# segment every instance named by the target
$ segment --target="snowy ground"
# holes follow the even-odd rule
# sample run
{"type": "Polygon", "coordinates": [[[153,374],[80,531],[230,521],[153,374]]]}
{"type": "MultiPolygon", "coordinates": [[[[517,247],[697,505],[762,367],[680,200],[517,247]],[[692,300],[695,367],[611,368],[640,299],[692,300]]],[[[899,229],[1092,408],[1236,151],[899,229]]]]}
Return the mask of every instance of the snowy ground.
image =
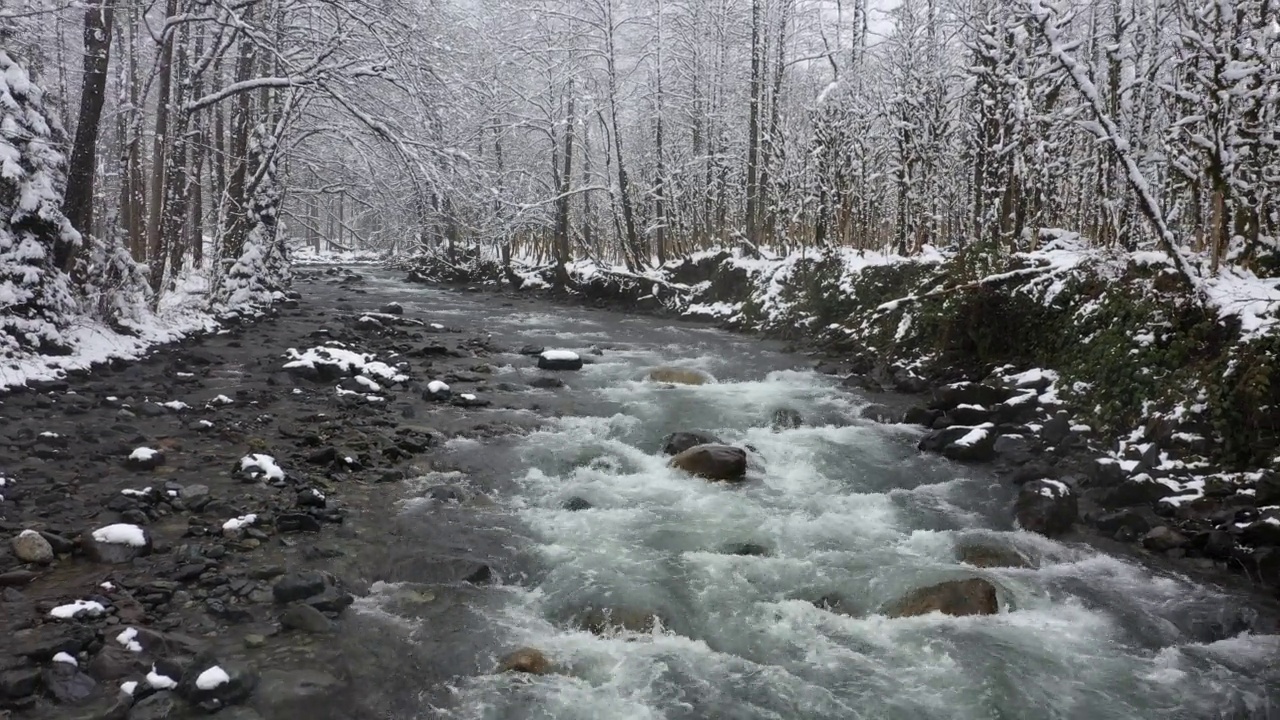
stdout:
{"type": "Polygon", "coordinates": [[[370,250],[342,251],[329,250],[325,251],[318,251],[310,247],[301,247],[291,251],[291,260],[295,266],[322,265],[378,265],[384,261],[384,253],[370,250]]]}
{"type": "Polygon", "coordinates": [[[137,320],[130,324],[131,334],[118,331],[101,322],[83,319],[65,330],[64,336],[72,349],[69,354],[60,356],[34,355],[0,358],[0,391],[34,382],[54,380],[64,377],[68,371],[81,370],[116,359],[136,359],[157,345],[176,341],[195,333],[215,331],[219,326],[212,313],[206,308],[207,278],[203,273],[186,273],[179,281],[177,288],[163,296],[158,308],[153,312],[142,309],[137,320]]]}

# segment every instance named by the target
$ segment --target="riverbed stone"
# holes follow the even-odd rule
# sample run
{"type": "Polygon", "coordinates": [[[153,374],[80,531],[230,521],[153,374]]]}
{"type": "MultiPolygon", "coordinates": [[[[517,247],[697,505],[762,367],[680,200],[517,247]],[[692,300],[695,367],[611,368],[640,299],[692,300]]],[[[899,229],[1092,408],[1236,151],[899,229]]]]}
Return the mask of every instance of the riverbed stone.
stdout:
{"type": "Polygon", "coordinates": [[[1022,568],[1032,567],[1031,563],[1018,551],[1009,547],[990,543],[968,541],[957,544],[957,559],[961,562],[975,567],[988,568],[999,567],[1022,568]]]}
{"type": "Polygon", "coordinates": [[[307,604],[300,603],[289,606],[280,616],[279,621],[283,627],[314,634],[324,634],[332,631],[332,623],[322,612],[307,604]]]}
{"type": "Polygon", "coordinates": [[[773,413],[771,427],[775,432],[783,430],[800,428],[805,424],[802,415],[797,411],[791,408],[780,408],[773,413]]]}
{"type": "Polygon", "coordinates": [[[1026,530],[1050,537],[1056,537],[1069,531],[1078,518],[1078,501],[1074,492],[1064,483],[1054,480],[1043,479],[1029,482],[1021,487],[1015,505],[1016,514],[1019,525],[1026,530]]]}
{"type": "Polygon", "coordinates": [[[726,445],[705,444],[692,447],[672,457],[670,461],[671,466],[707,480],[736,482],[744,479],[747,468],[747,455],[744,449],[726,445]]]}
{"type": "Polygon", "coordinates": [[[724,443],[718,437],[710,433],[698,431],[682,431],[667,435],[663,440],[662,452],[666,455],[677,455],[695,446],[707,444],[718,445],[724,443]]]}
{"type": "Polygon", "coordinates": [[[11,547],[15,557],[23,563],[47,564],[54,560],[54,552],[51,544],[38,532],[34,530],[27,529],[20,533],[11,540],[11,547]]]}
{"type": "Polygon", "coordinates": [[[541,651],[526,647],[513,651],[502,658],[498,668],[498,672],[512,672],[539,675],[547,674],[552,668],[551,661],[541,651]]]}
{"type": "Polygon", "coordinates": [[[709,373],[698,369],[666,366],[662,366],[649,369],[645,375],[645,379],[654,382],[668,384],[699,385],[711,383],[715,381],[714,377],[709,373]]]}
{"type": "Polygon", "coordinates": [[[999,610],[996,586],[984,579],[974,579],[948,581],[913,590],[887,606],[884,613],[890,617],[897,618],[922,615],[937,611],[947,615],[958,616],[995,614],[999,610]]]}
{"type": "Polygon", "coordinates": [[[538,369],[553,371],[573,371],[580,370],[584,365],[583,359],[579,355],[565,351],[545,351],[538,356],[537,365],[538,369]]]}
{"type": "Polygon", "coordinates": [[[1183,534],[1174,529],[1167,526],[1159,526],[1152,529],[1143,536],[1142,543],[1145,548],[1157,552],[1163,552],[1183,547],[1189,541],[1183,534]]]}

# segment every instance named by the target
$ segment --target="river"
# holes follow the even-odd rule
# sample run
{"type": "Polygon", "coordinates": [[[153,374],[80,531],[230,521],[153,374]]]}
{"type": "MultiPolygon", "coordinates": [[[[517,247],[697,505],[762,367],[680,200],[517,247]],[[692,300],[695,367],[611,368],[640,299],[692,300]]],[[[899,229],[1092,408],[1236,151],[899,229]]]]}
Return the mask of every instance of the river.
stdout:
{"type": "MultiPolygon", "coordinates": [[[[569,387],[522,393],[528,412],[551,418],[531,435],[449,443],[435,473],[411,481],[394,523],[398,529],[388,573],[356,607],[356,629],[405,646],[400,651],[436,669],[421,676],[420,704],[409,717],[475,719],[664,719],[1263,718],[1280,708],[1280,638],[1274,635],[1221,636],[1236,614],[1247,614],[1248,599],[1090,547],[1016,531],[1011,520],[1012,492],[983,470],[916,452],[919,430],[858,419],[868,399],[811,370],[812,360],[760,339],[641,316],[523,302],[407,284],[375,272],[366,287],[380,300],[398,300],[415,318],[490,332],[498,343],[603,350],[580,372],[562,374],[569,387]],[[668,469],[659,448],[668,432],[697,429],[757,450],[751,481],[737,487],[707,483],[668,469]],[[915,587],[969,576],[989,579],[1000,588],[1001,612],[995,616],[886,618],[877,609],[915,587]],[[448,541],[491,562],[498,582],[484,586],[427,587],[414,584],[416,536],[448,541]],[[596,635],[570,622],[587,608],[657,614],[663,625],[651,631],[596,635]],[[974,568],[956,560],[961,541],[1016,548],[1031,568],[974,568]],[[538,677],[490,672],[504,652],[522,646],[537,648],[555,663],[559,672],[538,677]],[[665,387],[641,380],[646,369],[660,364],[702,369],[719,379],[714,385],[665,387]],[[804,426],[774,431],[770,418],[781,407],[800,412],[804,426]],[[462,504],[440,496],[440,486],[464,488],[462,504]],[[840,599],[840,613],[814,604],[822,597],[840,599]],[[589,510],[564,509],[575,496],[591,503],[589,510]],[[746,542],[765,554],[732,554],[746,542]]],[[[535,374],[528,358],[511,353],[490,360],[501,367],[491,381],[523,383],[535,374]]]]}

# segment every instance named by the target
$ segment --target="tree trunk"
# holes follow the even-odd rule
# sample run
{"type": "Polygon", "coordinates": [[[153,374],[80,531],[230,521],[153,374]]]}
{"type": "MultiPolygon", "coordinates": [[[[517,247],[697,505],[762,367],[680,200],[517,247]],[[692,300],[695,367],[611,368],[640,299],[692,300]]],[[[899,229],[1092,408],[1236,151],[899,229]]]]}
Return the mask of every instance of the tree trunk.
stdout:
{"type": "Polygon", "coordinates": [[[752,0],[751,13],[751,68],[748,125],[748,149],[747,160],[746,235],[749,243],[756,244],[758,231],[757,225],[759,197],[758,176],[760,108],[762,85],[761,77],[763,60],[761,44],[762,0],[752,0]]]}
{"type": "MultiPolygon", "coordinates": [[[[148,259],[150,266],[149,281],[153,291],[158,291],[164,278],[166,257],[162,225],[165,192],[166,160],[166,151],[171,140],[168,136],[168,125],[171,106],[172,62],[177,26],[167,26],[162,37],[157,73],[159,78],[157,111],[153,144],[152,180],[148,226],[148,259]]],[[[166,0],[166,21],[177,14],[177,0],[166,0]]]]}
{"type": "MultiPolygon", "coordinates": [[[[101,0],[86,9],[84,19],[84,40],[83,77],[80,107],[62,211],[82,234],[93,234],[94,191],[99,128],[108,76],[110,48],[112,38],[115,0],[101,0]]],[[[55,263],[64,270],[69,270],[73,257],[55,257],[55,263]]]]}

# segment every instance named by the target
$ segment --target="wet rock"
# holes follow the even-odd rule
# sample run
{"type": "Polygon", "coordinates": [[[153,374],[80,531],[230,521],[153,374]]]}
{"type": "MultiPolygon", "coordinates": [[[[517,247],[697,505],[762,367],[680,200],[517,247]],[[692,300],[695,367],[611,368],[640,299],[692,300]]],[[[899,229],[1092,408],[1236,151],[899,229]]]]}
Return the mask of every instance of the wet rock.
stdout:
{"type": "Polygon", "coordinates": [[[1151,525],[1143,515],[1133,510],[1120,510],[1114,512],[1106,513],[1092,518],[1092,524],[1101,531],[1113,536],[1124,529],[1134,537],[1144,535],[1151,529],[1151,525]]]}
{"type": "Polygon", "coordinates": [[[203,510],[209,503],[212,499],[209,486],[202,484],[191,484],[183,487],[180,491],[180,497],[187,508],[197,512],[203,510]]]}
{"type": "Polygon", "coordinates": [[[1264,518],[1248,524],[1240,534],[1240,541],[1246,545],[1255,546],[1280,546],[1280,519],[1272,518],[1264,518]]]}
{"type": "Polygon", "coordinates": [[[1011,434],[1009,435],[1002,435],[996,438],[993,445],[993,451],[998,458],[1004,462],[1014,465],[1020,465],[1031,461],[1034,457],[1029,439],[1021,435],[1011,434]]]}
{"type": "Polygon", "coordinates": [[[1051,445],[1058,445],[1063,443],[1071,434],[1071,423],[1069,414],[1064,411],[1060,411],[1044,423],[1041,432],[1041,436],[1045,441],[1051,445]]]}
{"type": "Polygon", "coordinates": [[[342,612],[354,603],[354,598],[351,594],[334,587],[330,586],[319,594],[306,598],[305,604],[319,611],[338,614],[342,612]]]}
{"type": "Polygon", "coordinates": [[[322,524],[317,518],[305,513],[282,513],[276,517],[276,529],[282,533],[295,532],[319,532],[322,528],[322,524]]]}
{"type": "Polygon", "coordinates": [[[519,354],[532,356],[537,355],[541,355],[545,350],[544,346],[530,344],[524,346],[519,350],[519,354]]]}
{"type": "Polygon", "coordinates": [[[957,546],[957,558],[960,562],[977,567],[986,568],[1000,567],[1021,568],[1028,568],[1033,566],[1019,551],[1009,547],[985,543],[963,542],[957,546]]]}
{"type": "Polygon", "coordinates": [[[528,382],[531,387],[542,389],[556,389],[566,387],[563,380],[554,376],[541,376],[533,378],[528,382]]]}
{"type": "Polygon", "coordinates": [[[979,615],[990,615],[998,612],[997,590],[989,581],[978,578],[966,580],[949,581],[914,590],[886,607],[885,614],[894,618],[924,615],[935,611],[954,616],[979,615]]]}
{"type": "Polygon", "coordinates": [[[927,380],[907,370],[899,370],[893,374],[892,379],[894,389],[900,393],[909,394],[921,394],[927,392],[930,386],[927,380]]]}
{"type": "Polygon", "coordinates": [[[580,370],[583,366],[583,359],[575,353],[568,351],[545,351],[538,356],[537,367],[542,370],[561,371],[573,371],[580,370]]]}
{"type": "Polygon", "coordinates": [[[54,552],[50,543],[39,533],[33,530],[27,529],[20,533],[11,540],[11,546],[14,556],[23,563],[47,564],[54,560],[54,552]]]}
{"type": "Polygon", "coordinates": [[[23,667],[0,672],[0,697],[12,699],[20,699],[34,694],[38,689],[42,675],[38,668],[30,667],[23,667]]]}
{"type": "Polygon", "coordinates": [[[954,426],[932,431],[920,440],[917,447],[922,451],[939,453],[952,460],[971,462],[987,462],[995,458],[994,446],[996,435],[992,428],[979,426],[975,427],[954,426]]]}
{"type": "Polygon", "coordinates": [[[327,672],[310,669],[289,670],[273,667],[262,672],[250,705],[265,718],[290,718],[323,717],[332,712],[334,708],[349,691],[347,684],[327,672]]]}
{"type": "Polygon", "coordinates": [[[858,389],[870,392],[883,392],[884,389],[880,382],[869,375],[855,373],[847,376],[841,382],[841,386],[847,388],[858,389]]]}
{"type": "Polygon", "coordinates": [[[716,445],[723,444],[719,438],[709,433],[697,431],[677,432],[667,435],[663,441],[662,452],[666,455],[677,455],[695,446],[709,444],[716,445]]]}
{"type": "Polygon", "coordinates": [[[552,665],[548,658],[540,651],[530,648],[521,648],[506,655],[500,662],[498,668],[498,672],[514,672],[538,675],[547,674],[551,669],[552,665]]]}
{"type": "Polygon", "coordinates": [[[42,677],[46,691],[56,701],[63,704],[76,704],[84,702],[93,694],[96,688],[96,683],[92,678],[80,671],[76,665],[63,662],[53,662],[44,672],[42,677]]]}
{"type": "Polygon", "coordinates": [[[144,697],[134,704],[127,715],[128,720],[174,720],[182,715],[180,701],[177,695],[170,691],[161,691],[144,697]]]}
{"type": "Polygon", "coordinates": [[[1143,474],[1126,479],[1104,497],[1103,504],[1110,507],[1126,507],[1138,505],[1150,505],[1165,497],[1175,494],[1175,490],[1166,485],[1151,478],[1147,475],[1143,474]]]}
{"type": "Polygon", "coordinates": [[[39,575],[34,572],[26,570],[14,570],[9,572],[0,573],[0,587],[17,587],[25,585],[36,579],[39,575]]]}
{"type": "Polygon", "coordinates": [[[277,580],[272,589],[273,597],[277,603],[284,604],[305,599],[322,593],[329,584],[325,575],[318,571],[304,571],[286,575],[277,580]]]}
{"type": "Polygon", "coordinates": [[[1089,477],[1090,486],[1108,488],[1116,487],[1125,481],[1126,476],[1120,463],[1111,458],[1100,458],[1091,463],[1089,477]]]}
{"type": "Polygon", "coordinates": [[[972,405],[960,405],[946,412],[945,415],[952,423],[957,425],[976,426],[990,421],[993,415],[992,411],[980,406],[972,405]]]}
{"type": "Polygon", "coordinates": [[[1015,504],[1016,516],[1019,524],[1023,529],[1050,537],[1054,537],[1068,532],[1078,517],[1078,501],[1076,495],[1062,482],[1046,479],[1027,482],[1020,490],[1015,504]]]}
{"type": "Polygon", "coordinates": [[[800,428],[804,424],[803,418],[799,412],[789,408],[782,408],[774,411],[771,423],[771,427],[775,432],[780,430],[800,428]]]}
{"type": "Polygon", "coordinates": [[[300,491],[297,495],[296,500],[296,504],[301,507],[325,508],[327,501],[326,496],[321,492],[313,488],[309,488],[300,491]]]}
{"type": "Polygon", "coordinates": [[[404,315],[404,310],[403,306],[396,302],[392,302],[383,306],[380,310],[381,313],[391,315],[404,315]]]}
{"type": "Polygon", "coordinates": [[[1188,539],[1178,531],[1166,526],[1159,526],[1146,533],[1141,540],[1144,547],[1155,552],[1163,552],[1187,545],[1188,539]]]}
{"type": "Polygon", "coordinates": [[[1263,473],[1261,478],[1257,482],[1255,486],[1255,498],[1259,506],[1280,505],[1280,474],[1268,471],[1263,473]]]}
{"type": "Polygon", "coordinates": [[[166,460],[164,452],[150,448],[141,447],[134,450],[125,459],[124,463],[127,468],[138,471],[151,471],[164,465],[166,460]]]}
{"type": "Polygon", "coordinates": [[[645,375],[646,380],[654,382],[670,384],[699,385],[715,382],[714,377],[704,371],[688,368],[663,366],[650,369],[645,375]]]}
{"type": "Polygon", "coordinates": [[[638,633],[650,633],[662,623],[660,617],[655,613],[649,611],[627,608],[590,608],[572,618],[575,626],[597,635],[605,635],[622,631],[638,633]]]}
{"type": "Polygon", "coordinates": [[[332,631],[332,623],[322,612],[307,604],[295,604],[286,609],[279,617],[279,621],[283,627],[309,633],[318,634],[328,633],[332,631]]]}
{"type": "Polygon", "coordinates": [[[242,703],[249,698],[258,682],[257,674],[243,665],[219,661],[215,658],[207,656],[198,659],[183,674],[182,679],[177,688],[178,696],[207,713],[217,712],[223,708],[242,703]]]}
{"type": "Polygon", "coordinates": [[[4,648],[7,653],[41,663],[50,661],[56,654],[64,652],[74,656],[92,640],[92,632],[85,633],[83,628],[74,626],[66,627],[58,625],[42,625],[33,628],[18,630],[5,640],[4,648]]]}
{"type": "Polygon", "coordinates": [[[72,540],[61,535],[44,530],[38,532],[43,539],[49,543],[55,555],[63,555],[73,553],[76,547],[76,543],[72,540]]]}
{"type": "Polygon", "coordinates": [[[139,655],[128,650],[116,643],[114,637],[117,633],[112,633],[111,643],[105,645],[88,663],[86,670],[90,676],[101,682],[107,682],[121,679],[145,669],[139,659],[139,655]]]}
{"type": "Polygon", "coordinates": [[[893,424],[898,422],[902,419],[901,413],[897,413],[887,406],[879,404],[874,404],[863,407],[858,414],[863,419],[870,420],[877,423],[886,424],[893,424]]]}
{"type": "Polygon", "coordinates": [[[937,388],[933,393],[933,400],[929,407],[936,410],[950,411],[962,405],[989,407],[1005,401],[1010,397],[1011,392],[1006,388],[980,383],[955,383],[937,388]]]}
{"type": "Polygon", "coordinates": [[[712,444],[703,444],[688,449],[671,458],[670,465],[696,476],[715,481],[742,481],[745,477],[747,466],[746,450],[732,446],[712,444]]]}
{"type": "Polygon", "coordinates": [[[592,506],[590,502],[583,498],[575,496],[565,501],[562,506],[564,510],[575,511],[580,511],[590,509],[592,506]]]}
{"type": "Polygon", "coordinates": [[[942,411],[932,409],[921,406],[915,406],[910,408],[906,411],[902,420],[903,423],[922,426],[927,428],[932,426],[935,421],[943,415],[942,411]]]}
{"type": "Polygon", "coordinates": [[[723,551],[726,554],[741,556],[767,556],[771,554],[768,548],[756,543],[747,542],[743,543],[736,543],[726,546],[723,551]]]}

